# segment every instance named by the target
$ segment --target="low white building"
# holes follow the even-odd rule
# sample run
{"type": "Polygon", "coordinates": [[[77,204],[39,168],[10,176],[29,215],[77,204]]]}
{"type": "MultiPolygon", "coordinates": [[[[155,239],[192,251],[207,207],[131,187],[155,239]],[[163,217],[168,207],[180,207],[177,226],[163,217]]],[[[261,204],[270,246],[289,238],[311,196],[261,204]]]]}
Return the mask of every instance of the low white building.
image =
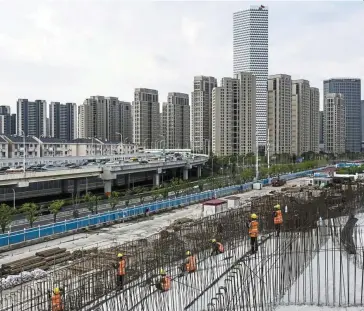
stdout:
{"type": "Polygon", "coordinates": [[[0,159],[4,159],[9,158],[9,141],[4,138],[0,136],[0,159]]]}
{"type": "Polygon", "coordinates": [[[43,137],[39,138],[34,138],[40,143],[41,147],[41,156],[44,157],[58,157],[77,156],[72,153],[71,142],[67,142],[67,141],[63,139],[46,137],[43,137]]]}
{"type": "Polygon", "coordinates": [[[10,135],[2,135],[1,137],[6,140],[8,141],[8,157],[11,158],[23,158],[24,156],[24,151],[25,153],[25,157],[27,158],[31,158],[40,157],[41,155],[41,149],[40,145],[41,145],[37,139],[32,136],[26,136],[25,139],[25,149],[24,146],[24,137],[22,136],[10,135]]]}

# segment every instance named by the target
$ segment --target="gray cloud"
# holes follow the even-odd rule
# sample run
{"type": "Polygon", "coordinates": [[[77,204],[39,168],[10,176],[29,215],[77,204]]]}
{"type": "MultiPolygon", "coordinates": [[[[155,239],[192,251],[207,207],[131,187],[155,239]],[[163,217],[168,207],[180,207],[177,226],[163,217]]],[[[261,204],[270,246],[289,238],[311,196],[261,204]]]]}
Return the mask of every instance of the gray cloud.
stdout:
{"type": "MultiPolygon", "coordinates": [[[[132,100],[134,87],[147,87],[159,89],[161,103],[169,91],[191,92],[194,75],[202,74],[215,76],[219,78],[232,75],[232,12],[246,8],[252,3],[244,2],[149,2],[134,1],[130,2],[114,1],[37,1],[15,0],[0,2],[0,102],[14,107],[17,97],[42,98],[47,100],[74,101],[79,104],[88,96],[95,94],[117,96],[124,100],[132,100]]],[[[315,86],[322,88],[322,80],[329,77],[338,76],[364,77],[364,60],[362,55],[364,40],[361,34],[364,11],[362,2],[332,2],[269,2],[270,18],[270,57],[269,70],[271,74],[280,73],[290,74],[295,78],[306,78],[315,86]]]]}

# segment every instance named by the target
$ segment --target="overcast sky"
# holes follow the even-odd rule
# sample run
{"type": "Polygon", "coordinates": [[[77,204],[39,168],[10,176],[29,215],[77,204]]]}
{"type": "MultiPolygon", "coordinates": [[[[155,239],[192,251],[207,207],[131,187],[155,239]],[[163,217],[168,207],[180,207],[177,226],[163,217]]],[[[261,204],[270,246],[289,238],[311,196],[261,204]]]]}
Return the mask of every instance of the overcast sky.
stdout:
{"type": "Polygon", "coordinates": [[[270,1],[230,2],[191,2],[154,2],[106,0],[57,0],[53,1],[21,0],[0,0],[0,105],[9,105],[15,110],[17,98],[42,99],[49,101],[74,102],[81,104],[86,97],[93,95],[115,96],[127,101],[132,101],[134,88],[141,87],[159,89],[160,102],[164,102],[168,92],[191,92],[195,75],[214,75],[219,81],[223,76],[232,76],[232,13],[246,8],[253,4],[269,6],[269,74],[287,73],[295,79],[302,78],[307,79],[322,91],[322,80],[331,77],[352,77],[364,79],[364,1],[327,2],[274,2],[270,1]]]}

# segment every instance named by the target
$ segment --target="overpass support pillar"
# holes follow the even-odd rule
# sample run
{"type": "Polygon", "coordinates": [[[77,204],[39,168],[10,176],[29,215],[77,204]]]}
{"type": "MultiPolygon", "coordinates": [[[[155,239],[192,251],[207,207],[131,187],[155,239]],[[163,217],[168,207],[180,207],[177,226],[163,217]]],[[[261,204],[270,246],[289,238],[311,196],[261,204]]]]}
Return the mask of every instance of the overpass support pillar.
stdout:
{"type": "Polygon", "coordinates": [[[104,192],[107,197],[109,197],[111,195],[112,189],[113,180],[104,180],[104,192]]]}
{"type": "Polygon", "coordinates": [[[159,187],[160,183],[160,175],[158,172],[154,174],[153,177],[153,186],[155,187],[159,187]]]}
{"type": "Polygon", "coordinates": [[[188,180],[189,173],[189,169],[187,168],[183,168],[183,180],[188,180]]]}
{"type": "Polygon", "coordinates": [[[130,179],[130,174],[126,174],[124,177],[125,179],[125,183],[124,181],[126,188],[126,189],[130,189],[130,183],[131,177],[130,179]]]}
{"type": "Polygon", "coordinates": [[[199,166],[197,166],[197,177],[200,178],[202,173],[202,168],[199,164],[199,166]]]}
{"type": "Polygon", "coordinates": [[[61,193],[63,194],[68,193],[68,189],[69,181],[70,180],[65,179],[61,180],[61,193]]]}

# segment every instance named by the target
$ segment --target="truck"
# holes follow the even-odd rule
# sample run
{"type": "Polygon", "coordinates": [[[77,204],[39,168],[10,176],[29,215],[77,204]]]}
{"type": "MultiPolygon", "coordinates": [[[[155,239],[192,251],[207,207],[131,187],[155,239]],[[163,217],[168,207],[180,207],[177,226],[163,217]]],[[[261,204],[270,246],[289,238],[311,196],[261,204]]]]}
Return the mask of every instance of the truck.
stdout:
{"type": "Polygon", "coordinates": [[[282,186],[286,184],[286,181],[284,179],[280,179],[278,176],[277,178],[273,178],[271,182],[272,186],[274,187],[278,187],[282,186]]]}

